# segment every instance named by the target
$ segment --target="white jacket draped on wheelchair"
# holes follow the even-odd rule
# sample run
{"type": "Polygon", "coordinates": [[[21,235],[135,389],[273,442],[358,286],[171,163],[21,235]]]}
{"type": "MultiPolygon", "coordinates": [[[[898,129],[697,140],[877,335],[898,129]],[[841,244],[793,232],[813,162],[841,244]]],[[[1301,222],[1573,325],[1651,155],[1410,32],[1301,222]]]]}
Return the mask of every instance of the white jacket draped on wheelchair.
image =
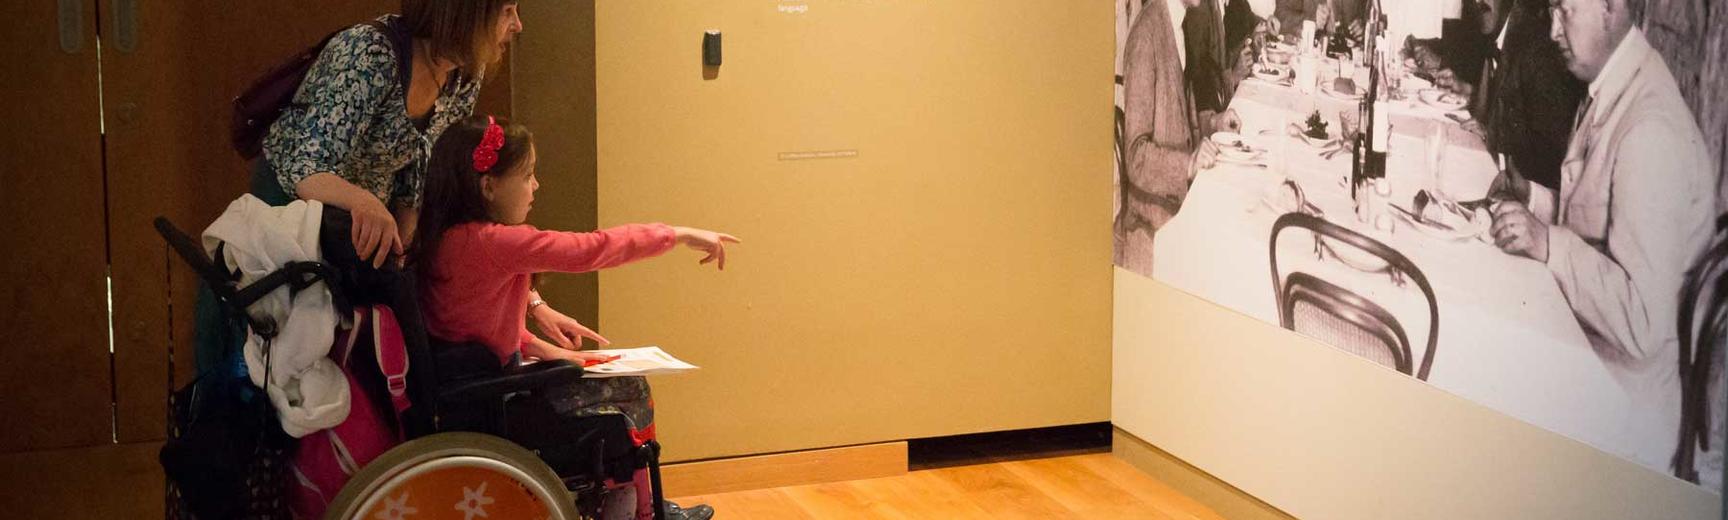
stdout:
{"type": "MultiPolygon", "coordinates": [[[[307,482],[289,463],[297,441],[283,430],[308,430],[333,421],[314,411],[292,409],[339,392],[346,399],[372,399],[388,411],[390,399],[369,341],[360,342],[346,369],[357,386],[343,391],[298,386],[329,385],[327,376],[298,381],[292,393],[258,387],[276,363],[303,363],[283,340],[295,334],[288,322],[309,322],[260,309],[290,307],[301,296],[328,291],[327,304],[336,316],[354,316],[353,309],[379,305],[393,311],[400,334],[399,348],[406,351],[406,398],[398,415],[382,414],[395,439],[404,439],[370,462],[353,460],[338,441],[335,450],[349,479],[334,496],[320,496],[326,518],[587,518],[597,514],[605,481],[628,482],[639,468],[649,468],[656,518],[666,518],[658,468],[659,447],[652,439],[639,445],[632,440],[627,419],[617,414],[575,417],[557,414],[538,392],[582,376],[582,368],[565,360],[498,367],[466,361],[494,358],[480,345],[435,344],[426,334],[411,273],[390,268],[376,269],[357,258],[350,241],[349,214],[338,208],[298,202],[292,221],[316,228],[318,258],[284,259],[280,253],[258,253],[280,262],[266,273],[241,274],[258,265],[245,265],[229,247],[261,247],[243,240],[221,243],[207,239],[211,252],[161,217],[154,222],[160,234],[207,286],[215,317],[200,322],[200,335],[245,334],[247,347],[199,357],[225,360],[216,367],[201,367],[200,378],[172,395],[169,439],[160,456],[169,481],[170,518],[289,518],[287,488],[307,482]],[[237,368],[243,357],[261,370],[237,368]]],[[[330,342],[342,336],[331,331],[307,336],[330,342]]],[[[265,228],[282,220],[259,219],[265,228]]]]}

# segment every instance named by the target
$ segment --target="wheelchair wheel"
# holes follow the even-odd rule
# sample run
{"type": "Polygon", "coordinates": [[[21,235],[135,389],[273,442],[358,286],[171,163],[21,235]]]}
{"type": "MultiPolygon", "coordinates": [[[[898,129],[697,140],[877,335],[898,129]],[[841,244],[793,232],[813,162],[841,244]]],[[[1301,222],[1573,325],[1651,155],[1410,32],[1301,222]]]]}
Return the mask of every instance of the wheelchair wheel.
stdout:
{"type": "Polygon", "coordinates": [[[578,519],[572,498],[554,472],[534,454],[515,444],[498,437],[476,433],[454,432],[427,436],[395,447],[361,469],[332,501],[324,517],[328,519],[468,518],[578,519]]]}

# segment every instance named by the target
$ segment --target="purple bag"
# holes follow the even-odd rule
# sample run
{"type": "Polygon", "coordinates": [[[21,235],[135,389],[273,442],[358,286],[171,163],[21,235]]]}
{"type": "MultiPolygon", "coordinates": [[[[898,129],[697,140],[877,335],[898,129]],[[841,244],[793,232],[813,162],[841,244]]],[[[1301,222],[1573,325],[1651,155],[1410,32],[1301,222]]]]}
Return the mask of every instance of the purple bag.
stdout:
{"type": "MultiPolygon", "coordinates": [[[[262,142],[270,127],[279,117],[283,109],[290,105],[309,71],[329,42],[347,27],[328,34],[317,44],[294,56],[261,76],[233,100],[233,110],[230,127],[231,144],[243,159],[250,161],[261,154],[262,142]]],[[[398,49],[406,47],[398,44],[397,32],[384,22],[373,20],[366,23],[392,36],[389,41],[398,49]]],[[[407,77],[405,71],[398,77],[405,82],[407,77]]],[[[398,58],[403,65],[411,62],[398,58]]]]}

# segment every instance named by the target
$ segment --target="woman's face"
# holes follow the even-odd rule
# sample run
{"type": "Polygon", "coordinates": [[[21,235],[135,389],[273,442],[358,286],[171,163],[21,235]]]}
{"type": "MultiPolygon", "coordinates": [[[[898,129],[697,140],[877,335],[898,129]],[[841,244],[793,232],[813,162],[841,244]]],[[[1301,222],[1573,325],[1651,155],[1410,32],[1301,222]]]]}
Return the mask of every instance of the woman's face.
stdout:
{"type": "Polygon", "coordinates": [[[514,37],[523,30],[523,25],[519,16],[518,3],[513,1],[506,3],[492,31],[492,40],[495,45],[494,56],[501,59],[514,37]]]}
{"type": "Polygon", "coordinates": [[[514,225],[524,223],[532,207],[535,192],[539,186],[535,171],[537,156],[535,149],[531,147],[524,159],[511,170],[500,175],[485,176],[483,189],[491,219],[499,224],[514,225]]]}

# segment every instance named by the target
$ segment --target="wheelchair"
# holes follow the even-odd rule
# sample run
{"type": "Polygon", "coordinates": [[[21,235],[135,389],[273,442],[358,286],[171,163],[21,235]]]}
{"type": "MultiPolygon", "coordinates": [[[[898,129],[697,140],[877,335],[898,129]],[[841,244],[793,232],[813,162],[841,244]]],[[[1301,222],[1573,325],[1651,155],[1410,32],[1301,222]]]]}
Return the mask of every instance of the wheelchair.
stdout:
{"type": "MultiPolygon", "coordinates": [[[[438,343],[429,338],[420,312],[412,272],[392,268],[376,269],[358,257],[350,241],[350,215],[342,209],[325,205],[319,240],[323,261],[293,262],[246,286],[239,286],[238,275],[222,264],[220,245],[214,261],[195,240],[164,218],[154,220],[155,227],[174,252],[189,264],[216,299],[228,327],[245,328],[267,341],[279,331],[271,318],[250,316],[245,310],[265,295],[284,286],[295,293],[321,283],[329,289],[339,314],[361,305],[386,305],[395,313],[409,362],[406,393],[411,404],[392,425],[405,440],[355,472],[329,504],[323,518],[347,519],[443,516],[572,519],[597,517],[606,480],[624,484],[645,466],[652,485],[655,520],[667,518],[659,468],[660,445],[651,439],[637,446],[630,435],[628,421],[618,413],[574,418],[558,414],[536,392],[583,376],[582,367],[564,360],[500,366],[484,346],[438,343]]],[[[223,384],[207,373],[170,399],[170,433],[161,458],[169,479],[169,518],[286,518],[281,500],[262,506],[254,499],[245,511],[190,507],[195,501],[175,481],[189,479],[226,479],[229,492],[259,494],[259,487],[286,486],[292,477],[283,462],[294,444],[281,430],[261,392],[242,376],[223,384]],[[253,398],[241,413],[205,413],[201,420],[223,424],[218,435],[190,435],[182,428],[203,402],[233,401],[235,391],[253,398]],[[170,459],[223,451],[249,460],[242,469],[219,463],[170,465],[170,459]]],[[[386,400],[382,383],[350,389],[351,399],[386,400]]],[[[378,370],[364,362],[356,370],[378,370]]]]}

